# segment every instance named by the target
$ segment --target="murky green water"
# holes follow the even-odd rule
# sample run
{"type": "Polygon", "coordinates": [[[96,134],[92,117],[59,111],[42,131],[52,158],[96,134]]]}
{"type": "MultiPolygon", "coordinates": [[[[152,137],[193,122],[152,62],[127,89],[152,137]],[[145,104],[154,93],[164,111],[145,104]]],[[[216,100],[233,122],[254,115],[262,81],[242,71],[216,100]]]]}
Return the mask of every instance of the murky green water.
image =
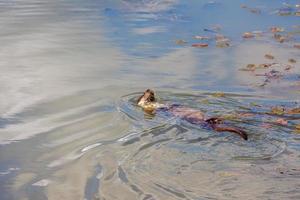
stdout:
{"type": "Polygon", "coordinates": [[[26,0],[0,0],[0,92],[0,200],[21,199],[88,199],[125,200],[140,199],[144,200],[163,199],[300,199],[300,136],[296,126],[300,124],[300,114],[294,109],[299,108],[300,86],[300,52],[296,45],[300,43],[299,1],[183,1],[171,0],[165,1],[147,0],[143,1],[125,0],[102,1],[98,0],[26,0]],[[209,116],[221,116],[230,124],[243,128],[249,133],[249,141],[244,141],[230,133],[217,133],[164,114],[148,115],[135,105],[135,99],[147,88],[154,88],[162,102],[180,104],[204,111],[209,116]],[[229,47],[217,48],[215,38],[223,35],[229,42],[229,47]],[[284,28],[284,32],[273,33],[269,29],[274,26],[284,28]],[[242,38],[243,32],[253,32],[255,38],[242,38]],[[199,43],[209,44],[206,48],[191,47],[199,43]],[[213,39],[198,40],[194,36],[206,36],[213,39]],[[271,61],[265,54],[275,56],[271,61]],[[270,64],[267,68],[259,64],[270,64]]]}

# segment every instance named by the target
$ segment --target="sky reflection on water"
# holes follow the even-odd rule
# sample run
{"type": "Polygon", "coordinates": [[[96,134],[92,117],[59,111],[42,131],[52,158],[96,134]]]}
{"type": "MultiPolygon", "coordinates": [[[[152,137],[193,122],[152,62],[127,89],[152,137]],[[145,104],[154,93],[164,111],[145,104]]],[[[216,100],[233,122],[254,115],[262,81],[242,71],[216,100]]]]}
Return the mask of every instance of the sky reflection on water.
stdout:
{"type": "Polygon", "coordinates": [[[284,106],[288,110],[299,106],[300,71],[299,66],[300,59],[299,50],[292,45],[299,43],[299,15],[279,16],[277,12],[280,8],[285,12],[295,12],[298,1],[235,1],[123,0],[104,1],[92,0],[16,1],[0,0],[0,70],[0,182],[0,199],[168,199],[267,199],[299,199],[299,136],[295,131],[295,126],[299,121],[299,116],[269,114],[274,106],[284,106]],[[146,88],[154,88],[163,100],[176,102],[206,111],[211,115],[225,115],[229,118],[246,113],[242,121],[232,121],[249,130],[250,140],[248,144],[226,133],[218,135],[209,131],[183,124],[177,119],[150,118],[132,104],[135,98],[146,88]],[[249,64],[257,65],[271,62],[280,63],[274,68],[283,74],[282,78],[268,80],[267,85],[262,87],[269,69],[242,70],[249,64]],[[283,43],[277,42],[270,31],[271,26],[284,27],[285,33],[292,33],[294,37],[283,43]],[[231,40],[228,48],[217,48],[214,38],[221,34],[231,40]],[[194,48],[191,44],[203,42],[195,39],[195,35],[211,37],[206,48],[194,48]],[[263,36],[249,39],[242,38],[243,32],[262,31],[263,36]],[[276,118],[288,119],[287,126],[276,123],[276,118]],[[275,58],[271,60],[265,59],[265,54],[272,54],[275,58]],[[291,65],[291,69],[285,70],[286,65],[291,65]],[[297,63],[290,63],[291,57],[297,63]]]}

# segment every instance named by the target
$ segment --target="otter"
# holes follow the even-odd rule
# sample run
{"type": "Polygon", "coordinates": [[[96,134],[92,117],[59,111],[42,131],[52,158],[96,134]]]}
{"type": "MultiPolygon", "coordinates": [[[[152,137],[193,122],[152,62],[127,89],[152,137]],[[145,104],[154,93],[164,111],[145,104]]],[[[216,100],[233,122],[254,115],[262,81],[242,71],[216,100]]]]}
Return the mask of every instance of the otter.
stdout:
{"type": "Polygon", "coordinates": [[[248,140],[248,136],[247,133],[239,128],[226,126],[222,124],[223,121],[224,120],[218,117],[214,117],[206,118],[204,114],[199,110],[176,104],[170,105],[164,104],[157,102],[157,100],[154,91],[150,89],[148,89],[138,98],[137,103],[137,105],[143,108],[145,112],[150,113],[154,113],[157,111],[163,111],[167,112],[176,117],[178,117],[190,123],[195,125],[199,125],[203,127],[208,127],[218,132],[230,132],[238,134],[241,137],[245,140],[248,140]]]}

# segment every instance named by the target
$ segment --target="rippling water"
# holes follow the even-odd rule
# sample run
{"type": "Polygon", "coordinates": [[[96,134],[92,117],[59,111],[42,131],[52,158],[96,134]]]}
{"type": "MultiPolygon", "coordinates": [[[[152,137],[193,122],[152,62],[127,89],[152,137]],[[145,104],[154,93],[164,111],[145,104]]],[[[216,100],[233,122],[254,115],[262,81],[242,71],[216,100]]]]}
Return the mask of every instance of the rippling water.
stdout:
{"type": "Polygon", "coordinates": [[[157,199],[300,199],[300,137],[294,127],[300,123],[300,114],[284,114],[279,116],[271,112],[272,108],[280,106],[289,109],[299,107],[300,88],[299,49],[293,47],[293,43],[299,43],[299,16],[278,16],[277,11],[281,8],[294,11],[297,1],[193,1],[168,0],[164,1],[148,0],[143,1],[127,0],[102,1],[96,0],[43,0],[0,0],[0,92],[0,199],[88,199],[135,199],[150,200],[157,199]],[[222,116],[230,124],[243,128],[249,133],[249,142],[229,133],[218,133],[161,113],[148,115],[135,105],[136,98],[147,88],[154,88],[160,100],[166,103],[176,103],[204,111],[207,116],[222,116]],[[266,63],[265,54],[274,54],[278,69],[288,63],[292,69],[284,71],[284,78],[265,81],[264,77],[239,70],[251,63],[266,63]],[[209,47],[204,49],[194,48],[190,45],[199,42],[192,36],[203,35],[213,37],[217,34],[223,34],[230,38],[231,46],[227,48],[217,48],[213,41],[208,41],[209,47]],[[293,36],[288,42],[281,44],[273,40],[269,30],[271,26],[281,26],[293,36]],[[245,40],[241,36],[244,32],[259,30],[266,34],[257,39],[245,40]],[[186,40],[188,44],[178,45],[176,40],[186,40]],[[242,3],[251,9],[240,8],[242,3]],[[254,13],[252,9],[259,9],[261,13],[254,13]],[[220,31],[215,32],[214,27],[221,27],[220,31]],[[296,63],[287,62],[293,57],[296,63]],[[288,123],[276,123],[278,119],[288,123]]]}

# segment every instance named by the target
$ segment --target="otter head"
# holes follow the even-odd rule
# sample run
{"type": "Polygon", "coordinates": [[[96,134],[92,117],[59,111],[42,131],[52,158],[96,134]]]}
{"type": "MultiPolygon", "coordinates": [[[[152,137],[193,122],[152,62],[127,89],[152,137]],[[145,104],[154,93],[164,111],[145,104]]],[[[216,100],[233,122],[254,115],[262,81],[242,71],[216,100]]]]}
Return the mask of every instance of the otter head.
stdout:
{"type": "Polygon", "coordinates": [[[156,100],[155,95],[153,90],[149,89],[147,89],[142,96],[139,97],[137,101],[137,104],[142,107],[146,107],[144,106],[150,103],[154,103],[156,100]]]}

